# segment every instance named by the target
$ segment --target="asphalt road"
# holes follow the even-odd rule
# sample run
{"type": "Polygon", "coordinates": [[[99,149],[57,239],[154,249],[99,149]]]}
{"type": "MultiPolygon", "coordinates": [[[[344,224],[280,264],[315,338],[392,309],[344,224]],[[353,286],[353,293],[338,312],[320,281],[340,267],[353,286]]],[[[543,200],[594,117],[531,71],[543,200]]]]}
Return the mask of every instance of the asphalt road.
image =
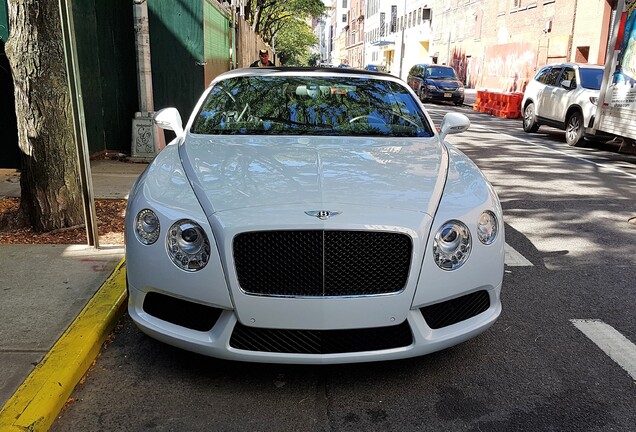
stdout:
{"type": "Polygon", "coordinates": [[[632,357],[636,335],[636,226],[627,221],[636,215],[636,156],[619,155],[612,146],[567,147],[562,132],[550,129],[534,134],[523,133],[520,120],[505,120],[450,106],[426,105],[438,126],[445,111],[460,111],[471,117],[472,129],[460,135],[449,136],[449,140],[473,159],[497,189],[504,209],[507,244],[523,258],[506,267],[502,295],[503,313],[493,327],[477,338],[453,348],[424,357],[402,361],[338,366],[298,366],[237,363],[215,360],[173,348],[146,337],[125,317],[108,345],[51,430],[130,431],[426,431],[636,431],[636,356],[632,357]],[[595,340],[595,330],[613,329],[595,340]]]}

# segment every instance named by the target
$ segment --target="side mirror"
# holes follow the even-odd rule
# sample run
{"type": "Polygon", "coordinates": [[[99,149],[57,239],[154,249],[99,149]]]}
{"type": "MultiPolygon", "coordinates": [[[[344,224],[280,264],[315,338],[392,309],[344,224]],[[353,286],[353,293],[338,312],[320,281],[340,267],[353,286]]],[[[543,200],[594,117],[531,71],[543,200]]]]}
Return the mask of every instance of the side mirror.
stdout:
{"type": "Polygon", "coordinates": [[[470,121],[467,116],[457,113],[447,113],[444,117],[441,124],[439,132],[440,140],[443,142],[445,138],[448,134],[455,134],[463,132],[467,130],[470,125],[470,121]]]}
{"type": "Polygon", "coordinates": [[[184,131],[182,122],[180,114],[176,108],[166,108],[158,111],[154,114],[153,119],[154,121],[160,128],[174,131],[178,136],[182,135],[184,131]]]}

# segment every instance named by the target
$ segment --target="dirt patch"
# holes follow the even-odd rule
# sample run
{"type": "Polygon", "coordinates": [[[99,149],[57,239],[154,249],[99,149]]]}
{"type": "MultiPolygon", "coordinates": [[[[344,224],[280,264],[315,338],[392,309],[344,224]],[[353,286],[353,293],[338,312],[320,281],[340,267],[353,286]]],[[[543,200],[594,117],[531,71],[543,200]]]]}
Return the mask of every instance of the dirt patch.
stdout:
{"type": "MultiPolygon", "coordinates": [[[[26,227],[19,219],[19,208],[20,198],[0,198],[0,244],[87,244],[86,230],[84,225],[49,232],[39,233],[33,231],[30,227],[26,227]]],[[[96,199],[95,206],[98,229],[99,245],[124,245],[124,219],[127,200],[122,199],[96,199]]]]}

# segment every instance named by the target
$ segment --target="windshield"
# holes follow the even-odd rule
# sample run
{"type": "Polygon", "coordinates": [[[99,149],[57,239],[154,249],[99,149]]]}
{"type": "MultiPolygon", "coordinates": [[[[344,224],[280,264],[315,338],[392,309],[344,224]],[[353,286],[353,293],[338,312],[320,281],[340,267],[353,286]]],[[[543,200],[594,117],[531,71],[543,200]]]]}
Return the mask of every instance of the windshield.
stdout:
{"type": "Polygon", "coordinates": [[[601,85],[603,76],[604,70],[599,68],[584,68],[579,68],[579,72],[581,80],[581,86],[588,89],[596,90],[600,90],[601,85]]]}
{"type": "Polygon", "coordinates": [[[457,79],[454,69],[447,67],[438,67],[432,66],[434,67],[426,67],[426,76],[429,78],[452,78],[457,79]]]}
{"type": "Polygon", "coordinates": [[[428,137],[433,136],[433,131],[420,107],[405,87],[396,82],[360,77],[247,76],[225,79],[216,84],[209,93],[191,128],[193,134],[276,135],[371,136],[428,137]]]}

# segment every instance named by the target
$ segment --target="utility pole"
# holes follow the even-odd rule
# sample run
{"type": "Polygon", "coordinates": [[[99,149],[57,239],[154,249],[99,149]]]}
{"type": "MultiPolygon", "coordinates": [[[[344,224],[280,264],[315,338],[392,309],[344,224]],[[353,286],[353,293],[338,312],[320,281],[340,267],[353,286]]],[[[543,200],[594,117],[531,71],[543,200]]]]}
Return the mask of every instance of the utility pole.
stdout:
{"type": "Polygon", "coordinates": [[[151,161],[157,153],[165,147],[165,140],[163,132],[158,129],[153,120],[154,108],[152,80],[148,10],[147,0],[133,0],[134,29],[136,37],[136,52],[137,60],[139,111],[135,113],[133,121],[131,159],[143,161],[151,161]]]}
{"type": "Polygon", "coordinates": [[[402,24],[401,42],[400,57],[400,62],[399,73],[398,77],[402,79],[402,74],[403,64],[405,45],[404,40],[404,36],[406,24],[406,19],[407,13],[406,15],[407,0],[405,0],[404,3],[403,15],[403,19],[401,20],[402,24]]]}
{"type": "Polygon", "coordinates": [[[98,233],[92,181],[84,109],[83,105],[77,51],[72,12],[72,0],[59,0],[59,5],[63,42],[72,112],[75,137],[77,148],[77,160],[79,169],[85,224],[88,245],[99,249],[98,233]]]}
{"type": "Polygon", "coordinates": [[[231,62],[231,69],[237,69],[237,55],[236,51],[237,47],[238,30],[238,18],[236,0],[231,0],[231,14],[232,36],[232,44],[231,51],[232,49],[231,62]]]}

